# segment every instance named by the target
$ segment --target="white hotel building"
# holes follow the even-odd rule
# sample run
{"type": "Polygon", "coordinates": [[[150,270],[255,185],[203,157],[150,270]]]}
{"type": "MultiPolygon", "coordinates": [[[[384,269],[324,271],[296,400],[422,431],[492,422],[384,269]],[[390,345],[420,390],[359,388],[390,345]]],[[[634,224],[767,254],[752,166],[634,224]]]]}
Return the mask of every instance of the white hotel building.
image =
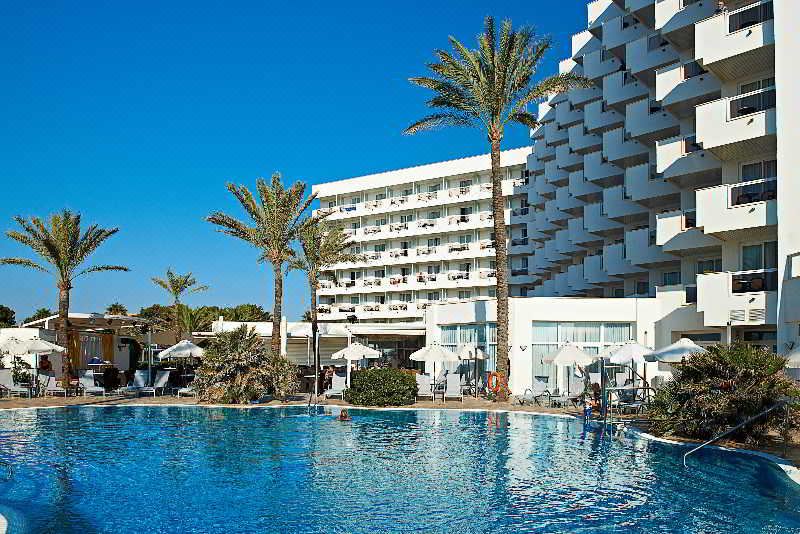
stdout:
{"type": "MultiPolygon", "coordinates": [[[[800,342],[800,213],[800,180],[792,174],[800,165],[800,135],[792,125],[800,115],[800,83],[793,59],[800,56],[800,8],[791,0],[734,1],[686,0],[596,0],[588,4],[588,27],[572,36],[572,56],[560,62],[560,71],[580,73],[594,82],[594,87],[555,95],[539,107],[540,126],[531,132],[533,147],[503,153],[512,292],[511,314],[511,388],[520,394],[535,376],[563,379],[541,359],[565,341],[577,341],[591,351],[628,337],[650,346],[662,346],[684,335],[704,344],[740,339],[786,352],[800,342]]],[[[428,339],[448,344],[475,339],[490,351],[494,316],[488,155],[323,184],[315,188],[325,209],[352,231],[368,261],[358,265],[337,265],[328,286],[321,291],[323,320],[425,320],[428,339]]]]}

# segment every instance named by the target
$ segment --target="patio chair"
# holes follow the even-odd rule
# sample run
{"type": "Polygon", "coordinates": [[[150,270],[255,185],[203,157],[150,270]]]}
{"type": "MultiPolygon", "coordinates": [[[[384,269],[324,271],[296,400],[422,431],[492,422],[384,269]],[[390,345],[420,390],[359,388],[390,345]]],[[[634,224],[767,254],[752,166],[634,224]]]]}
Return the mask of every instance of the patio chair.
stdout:
{"type": "Polygon", "coordinates": [[[58,385],[57,381],[55,376],[49,375],[40,375],[40,382],[43,386],[43,393],[45,397],[49,395],[51,396],[62,395],[66,398],[69,394],[69,390],[58,385]]]}
{"type": "Polygon", "coordinates": [[[442,399],[444,403],[449,398],[457,398],[463,403],[463,395],[461,389],[461,375],[454,373],[449,373],[446,377],[446,384],[445,389],[442,394],[442,399]]]}
{"type": "Polygon", "coordinates": [[[431,381],[431,376],[424,374],[417,374],[416,377],[417,388],[417,392],[415,398],[415,402],[421,397],[434,399],[434,395],[432,390],[431,381]]]}
{"type": "Polygon", "coordinates": [[[550,393],[546,382],[534,378],[532,388],[526,389],[523,395],[517,398],[518,403],[522,406],[524,406],[526,402],[530,405],[536,404],[541,406],[541,400],[544,396],[548,396],[548,402],[549,404],[550,393]]]}
{"type": "Polygon", "coordinates": [[[82,396],[91,395],[100,395],[105,396],[106,393],[105,388],[95,385],[94,376],[93,371],[81,372],[79,379],[79,388],[82,392],[82,396]]]}
{"type": "Polygon", "coordinates": [[[0,387],[10,396],[21,396],[30,397],[32,391],[27,387],[18,386],[14,383],[12,371],[11,369],[0,369],[0,387]]]}
{"type": "Polygon", "coordinates": [[[170,371],[162,370],[158,371],[153,386],[146,386],[138,390],[138,394],[152,394],[154,398],[160,391],[161,395],[167,387],[170,374],[170,371]]]}
{"type": "Polygon", "coordinates": [[[626,413],[629,409],[636,413],[641,413],[644,409],[645,403],[637,394],[637,390],[633,389],[628,390],[617,390],[616,400],[612,401],[612,405],[622,413],[626,413]]]}
{"type": "Polygon", "coordinates": [[[346,376],[335,373],[333,374],[331,387],[322,394],[327,398],[333,397],[337,396],[343,399],[343,394],[346,387],[346,376]]]}
{"type": "Polygon", "coordinates": [[[190,396],[197,397],[197,391],[190,385],[185,387],[178,389],[176,393],[178,397],[185,396],[190,396]]]}
{"type": "Polygon", "coordinates": [[[123,394],[138,394],[138,392],[147,386],[148,378],[148,370],[137,370],[134,374],[133,383],[119,389],[115,392],[123,394]]]}

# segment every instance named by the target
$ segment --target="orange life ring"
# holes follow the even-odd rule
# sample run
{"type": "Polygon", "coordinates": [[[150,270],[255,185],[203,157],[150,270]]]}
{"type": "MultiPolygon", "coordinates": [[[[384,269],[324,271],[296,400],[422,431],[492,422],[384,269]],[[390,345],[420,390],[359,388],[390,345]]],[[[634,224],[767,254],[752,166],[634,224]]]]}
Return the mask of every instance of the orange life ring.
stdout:
{"type": "Polygon", "coordinates": [[[501,383],[500,374],[496,372],[490,372],[488,376],[487,382],[487,386],[489,390],[496,394],[500,389],[501,383]]]}

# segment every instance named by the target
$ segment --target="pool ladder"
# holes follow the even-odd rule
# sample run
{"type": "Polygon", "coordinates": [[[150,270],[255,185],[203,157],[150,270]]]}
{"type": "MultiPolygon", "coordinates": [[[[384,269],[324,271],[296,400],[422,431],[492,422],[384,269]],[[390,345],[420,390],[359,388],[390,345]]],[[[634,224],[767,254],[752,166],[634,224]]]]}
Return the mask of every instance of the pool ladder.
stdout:
{"type": "Polygon", "coordinates": [[[709,440],[696,447],[684,454],[683,461],[684,466],[687,467],[687,458],[692,454],[716,442],[733,433],[741,428],[770,413],[780,407],[786,406],[788,410],[788,401],[782,400],[776,404],[749,418],[743,422],[709,440]]]}

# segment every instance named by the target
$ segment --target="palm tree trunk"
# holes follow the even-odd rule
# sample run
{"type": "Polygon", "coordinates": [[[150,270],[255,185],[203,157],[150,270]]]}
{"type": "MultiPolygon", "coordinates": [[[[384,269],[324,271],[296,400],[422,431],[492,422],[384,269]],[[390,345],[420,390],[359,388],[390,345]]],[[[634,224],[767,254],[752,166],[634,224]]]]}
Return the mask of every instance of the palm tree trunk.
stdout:
{"type": "Polygon", "coordinates": [[[173,305],[174,311],[175,330],[176,344],[182,340],[182,333],[179,309],[180,301],[176,298],[173,305]]]}
{"type": "Polygon", "coordinates": [[[274,280],[274,298],[272,320],[271,351],[275,354],[280,354],[281,346],[281,335],[280,330],[282,315],[283,281],[283,273],[281,264],[273,264],[274,280]]]}
{"type": "Polygon", "coordinates": [[[491,144],[492,205],[495,239],[496,271],[497,323],[496,369],[503,377],[507,377],[509,370],[508,339],[508,310],[507,235],[505,223],[505,201],[502,189],[502,178],[500,163],[500,136],[497,132],[490,136],[491,144]]]}
{"type": "Polygon", "coordinates": [[[314,360],[314,390],[315,400],[318,395],[319,381],[319,373],[320,363],[319,359],[318,328],[317,303],[317,278],[316,274],[309,274],[309,281],[311,297],[310,307],[312,341],[314,360]]]}
{"type": "Polygon", "coordinates": [[[58,306],[59,326],[57,332],[57,344],[68,349],[62,357],[62,372],[66,378],[72,376],[72,358],[78,356],[72,353],[68,337],[68,319],[70,303],[70,293],[71,285],[67,282],[59,282],[58,287],[59,293],[58,306]]]}

